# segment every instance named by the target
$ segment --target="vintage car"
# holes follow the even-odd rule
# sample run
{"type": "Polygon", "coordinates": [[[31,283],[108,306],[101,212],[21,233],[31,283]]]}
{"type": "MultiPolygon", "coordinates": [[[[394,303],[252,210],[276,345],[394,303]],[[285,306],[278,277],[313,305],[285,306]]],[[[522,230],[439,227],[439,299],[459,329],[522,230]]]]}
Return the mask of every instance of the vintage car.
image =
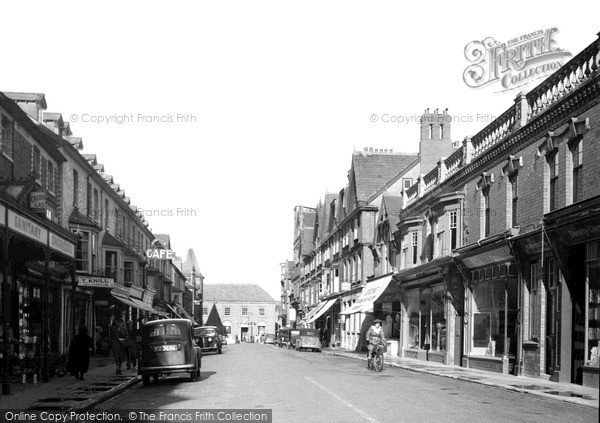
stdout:
{"type": "Polygon", "coordinates": [[[185,319],[161,319],[147,322],[141,329],[141,357],[137,373],[142,376],[142,380],[145,385],[149,385],[151,376],[155,383],[162,374],[167,374],[183,372],[189,373],[191,382],[200,378],[201,358],[202,354],[194,339],[192,321],[185,319]]]}
{"type": "Polygon", "coordinates": [[[314,329],[302,328],[297,330],[299,331],[298,335],[294,340],[293,346],[297,351],[304,350],[308,350],[320,352],[322,347],[321,340],[321,331],[318,329],[314,329]]]}
{"type": "Polygon", "coordinates": [[[221,336],[217,327],[213,326],[202,326],[194,328],[194,337],[198,345],[204,353],[206,351],[211,351],[216,352],[221,355],[222,351],[222,341],[221,336]]]}
{"type": "Polygon", "coordinates": [[[275,344],[275,335],[273,334],[265,334],[264,341],[265,344],[275,344]]]}

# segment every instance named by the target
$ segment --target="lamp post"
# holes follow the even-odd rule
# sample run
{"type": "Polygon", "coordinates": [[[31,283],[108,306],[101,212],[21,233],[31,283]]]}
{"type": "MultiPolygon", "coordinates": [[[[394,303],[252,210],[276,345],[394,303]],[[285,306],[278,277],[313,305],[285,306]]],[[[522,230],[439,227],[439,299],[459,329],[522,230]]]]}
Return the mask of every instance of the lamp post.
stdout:
{"type": "Polygon", "coordinates": [[[195,274],[195,267],[192,267],[190,278],[192,280],[190,280],[192,287],[192,303],[191,307],[192,317],[193,321],[195,321],[195,303],[196,295],[195,274]]]}

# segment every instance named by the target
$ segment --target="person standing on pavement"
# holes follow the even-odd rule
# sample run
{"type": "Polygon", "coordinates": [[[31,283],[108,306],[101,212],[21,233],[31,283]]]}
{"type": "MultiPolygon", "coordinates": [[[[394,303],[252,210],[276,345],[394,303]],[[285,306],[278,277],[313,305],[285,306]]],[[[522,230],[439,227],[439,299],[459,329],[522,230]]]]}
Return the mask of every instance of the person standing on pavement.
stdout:
{"type": "Polygon", "coordinates": [[[84,374],[88,371],[90,358],[90,354],[93,348],[93,339],[88,335],[88,331],[87,327],[83,326],[79,329],[79,333],[74,337],[69,350],[69,358],[67,367],[75,374],[76,379],[84,381],[84,374]]]}
{"type": "Polygon", "coordinates": [[[122,364],[125,359],[125,350],[124,345],[128,340],[128,335],[127,330],[124,326],[123,320],[119,319],[115,319],[112,324],[110,328],[110,335],[111,345],[116,366],[116,374],[118,375],[122,374],[122,369],[121,371],[122,364]]]}
{"type": "Polygon", "coordinates": [[[129,339],[128,353],[127,364],[127,369],[131,368],[135,369],[137,365],[139,352],[139,342],[141,342],[141,337],[137,328],[135,328],[132,320],[127,320],[127,327],[129,339]]]}

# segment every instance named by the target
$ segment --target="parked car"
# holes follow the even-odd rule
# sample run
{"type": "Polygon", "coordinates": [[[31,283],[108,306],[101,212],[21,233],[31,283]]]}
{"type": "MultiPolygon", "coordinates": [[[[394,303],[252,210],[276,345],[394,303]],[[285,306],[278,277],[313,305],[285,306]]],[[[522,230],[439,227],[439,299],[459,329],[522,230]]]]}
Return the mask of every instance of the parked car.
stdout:
{"type": "Polygon", "coordinates": [[[322,347],[321,340],[321,333],[319,329],[300,328],[298,336],[294,341],[294,347],[297,351],[304,350],[308,350],[320,352],[322,347]]]}
{"type": "Polygon", "coordinates": [[[273,334],[266,334],[264,339],[264,343],[267,344],[275,344],[275,335],[273,334]]]}
{"type": "Polygon", "coordinates": [[[147,322],[141,329],[141,358],[138,368],[138,373],[142,378],[144,385],[149,385],[151,376],[156,383],[161,374],[168,374],[182,372],[188,372],[192,382],[200,378],[201,358],[202,354],[194,339],[192,323],[189,319],[164,319],[147,322]]]}
{"type": "Polygon", "coordinates": [[[221,336],[217,327],[213,326],[202,326],[194,329],[194,337],[196,341],[202,352],[209,351],[218,352],[218,354],[222,354],[222,343],[221,336]]]}

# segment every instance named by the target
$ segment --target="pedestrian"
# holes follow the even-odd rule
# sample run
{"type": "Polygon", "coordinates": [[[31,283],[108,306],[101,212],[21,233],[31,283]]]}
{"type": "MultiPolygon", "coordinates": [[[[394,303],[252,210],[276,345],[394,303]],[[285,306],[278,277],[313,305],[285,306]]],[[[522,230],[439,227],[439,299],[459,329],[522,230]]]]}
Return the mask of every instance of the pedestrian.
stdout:
{"type": "Polygon", "coordinates": [[[83,326],[79,329],[79,333],[74,337],[69,350],[69,357],[67,367],[71,373],[75,375],[76,379],[84,381],[84,374],[88,371],[90,358],[90,354],[93,348],[93,339],[88,335],[88,331],[87,327],[83,326]]]}
{"type": "Polygon", "coordinates": [[[141,337],[138,329],[134,327],[132,320],[128,320],[127,324],[127,328],[129,337],[128,356],[128,363],[127,368],[129,369],[131,364],[131,368],[135,369],[137,365],[140,348],[139,345],[141,341],[141,337]]]}
{"type": "Polygon", "coordinates": [[[115,319],[111,325],[110,329],[110,333],[111,345],[116,366],[116,374],[119,375],[123,373],[121,369],[123,361],[126,359],[125,354],[125,348],[124,344],[128,341],[128,335],[127,330],[124,326],[123,320],[119,319],[115,319]]]}

